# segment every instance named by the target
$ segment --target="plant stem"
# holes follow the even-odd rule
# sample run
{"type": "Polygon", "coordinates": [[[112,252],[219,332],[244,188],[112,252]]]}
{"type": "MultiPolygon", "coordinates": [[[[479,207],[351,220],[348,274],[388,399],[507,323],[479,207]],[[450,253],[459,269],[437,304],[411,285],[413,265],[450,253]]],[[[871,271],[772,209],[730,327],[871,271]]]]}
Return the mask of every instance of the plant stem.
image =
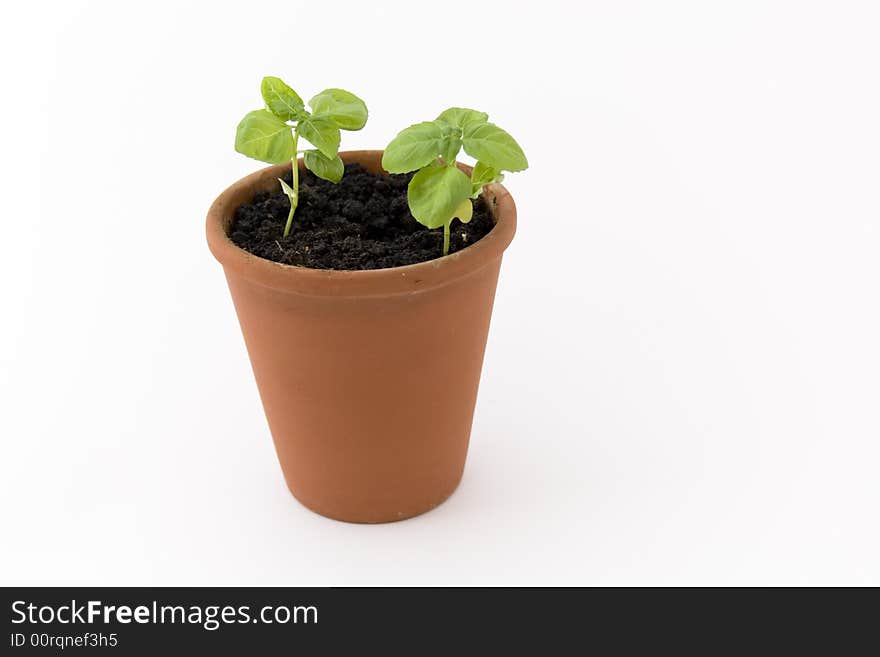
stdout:
{"type": "Polygon", "coordinates": [[[292,222],[295,211],[298,204],[298,170],[297,147],[299,135],[295,129],[293,136],[294,144],[294,156],[292,159],[292,183],[293,195],[290,199],[291,206],[285,227],[283,237],[286,238],[289,234],[292,226],[292,222]]]}
{"type": "Polygon", "coordinates": [[[449,254],[450,240],[450,226],[451,222],[444,225],[443,255],[445,256],[449,254]]]}

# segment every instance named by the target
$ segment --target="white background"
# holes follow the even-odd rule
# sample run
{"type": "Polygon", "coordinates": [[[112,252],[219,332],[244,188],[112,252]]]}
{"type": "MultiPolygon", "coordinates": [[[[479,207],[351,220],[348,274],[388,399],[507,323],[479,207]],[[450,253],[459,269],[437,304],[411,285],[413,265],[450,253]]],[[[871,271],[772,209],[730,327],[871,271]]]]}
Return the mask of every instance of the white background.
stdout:
{"type": "Polygon", "coordinates": [[[288,2],[6,3],[0,20],[3,156],[0,358],[0,584],[352,585],[371,584],[880,584],[880,72],[880,13],[873,2],[584,2],[288,2]],[[504,261],[465,477],[457,493],[436,511],[395,525],[361,526],[329,521],[299,506],[283,484],[221,269],[204,245],[203,220],[210,202],[225,186],[261,165],[233,152],[234,127],[245,112],[260,106],[259,81],[266,73],[286,78],[305,98],[330,85],[349,89],[364,97],[372,113],[364,131],[344,134],[343,148],[382,147],[402,128],[456,104],[486,110],[524,146],[532,168],[507,178],[519,208],[520,230],[504,261]]]}

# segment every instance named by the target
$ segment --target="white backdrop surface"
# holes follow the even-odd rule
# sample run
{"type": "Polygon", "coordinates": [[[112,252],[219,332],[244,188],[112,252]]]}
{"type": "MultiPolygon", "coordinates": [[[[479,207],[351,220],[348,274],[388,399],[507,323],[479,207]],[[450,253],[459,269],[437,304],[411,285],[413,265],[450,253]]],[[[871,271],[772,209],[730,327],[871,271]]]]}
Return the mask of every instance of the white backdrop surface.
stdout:
{"type": "Polygon", "coordinates": [[[3,212],[0,270],[0,584],[188,585],[539,584],[880,584],[880,192],[880,8],[872,2],[447,2],[427,3],[60,2],[4,4],[0,26],[3,212]],[[372,113],[364,131],[344,134],[343,148],[381,148],[402,128],[456,104],[486,110],[523,145],[532,168],[507,180],[519,208],[519,234],[504,260],[464,481],[448,503],[416,519],[378,527],[329,521],[300,507],[283,484],[221,269],[205,247],[202,222],[210,202],[226,185],[261,165],[232,151],[235,124],[259,103],[259,79],[281,76],[307,97],[328,85],[350,89],[365,99],[372,113]]]}

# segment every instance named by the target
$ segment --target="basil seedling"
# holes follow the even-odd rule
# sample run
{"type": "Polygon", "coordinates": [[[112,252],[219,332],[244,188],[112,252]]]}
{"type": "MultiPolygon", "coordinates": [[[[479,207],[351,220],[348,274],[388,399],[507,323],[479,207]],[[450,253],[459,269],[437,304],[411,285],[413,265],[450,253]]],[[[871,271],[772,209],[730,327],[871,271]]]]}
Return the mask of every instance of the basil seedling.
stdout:
{"type": "Polygon", "coordinates": [[[343,177],[344,165],[338,154],[341,129],[355,131],[364,127],[368,114],[366,106],[361,99],[347,91],[333,88],[322,91],[309,101],[310,112],[296,92],[278,77],[264,77],[261,84],[261,92],[266,108],[249,112],[238,124],[235,141],[235,150],[247,156],[265,162],[275,164],[292,161],[292,186],[279,178],[283,191],[290,200],[290,210],[283,235],[289,235],[298,201],[299,191],[297,156],[302,152],[305,167],[321,178],[336,183],[343,177]],[[305,151],[298,150],[300,136],[316,147],[305,151]]]}
{"type": "Polygon", "coordinates": [[[408,185],[408,204],[413,217],[429,229],[444,227],[443,255],[448,255],[451,223],[455,217],[466,224],[472,217],[472,199],[479,195],[484,185],[503,180],[502,171],[520,172],[528,167],[527,159],[521,148],[508,133],[488,121],[488,114],[465,108],[450,108],[441,113],[434,121],[418,123],[401,131],[385,149],[381,164],[388,173],[405,173],[418,170],[408,185]],[[456,166],[456,158],[462,146],[467,154],[477,159],[470,178],[456,166]]]}

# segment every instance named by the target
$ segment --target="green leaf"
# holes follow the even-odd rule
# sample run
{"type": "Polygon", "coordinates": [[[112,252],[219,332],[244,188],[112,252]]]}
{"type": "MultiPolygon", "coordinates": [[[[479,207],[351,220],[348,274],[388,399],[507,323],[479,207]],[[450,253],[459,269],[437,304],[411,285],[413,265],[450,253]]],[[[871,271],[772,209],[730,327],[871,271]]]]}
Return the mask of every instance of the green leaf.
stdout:
{"type": "Polygon", "coordinates": [[[310,150],[305,152],[304,157],[304,165],[317,176],[326,180],[336,183],[340,181],[344,173],[344,163],[338,155],[333,158],[327,158],[324,154],[317,150],[310,150]]]}
{"type": "Polygon", "coordinates": [[[268,110],[283,120],[299,120],[305,117],[304,104],[299,95],[290,87],[279,78],[268,76],[263,78],[261,85],[261,93],[268,110]]]}
{"type": "Polygon", "coordinates": [[[444,124],[442,127],[442,135],[440,145],[440,154],[446,164],[454,164],[462,145],[461,139],[462,131],[460,128],[444,124]]]}
{"type": "Polygon", "coordinates": [[[249,113],[242,119],[237,128],[235,140],[235,150],[247,156],[264,162],[276,164],[292,160],[295,153],[294,141],[291,129],[283,120],[266,110],[256,110],[249,113]]]}
{"type": "Polygon", "coordinates": [[[363,128],[367,120],[368,112],[366,105],[362,100],[350,92],[341,89],[331,88],[323,91],[312,98],[309,102],[314,114],[329,118],[340,128],[347,130],[359,130],[363,128]]]}
{"type": "Polygon", "coordinates": [[[473,211],[473,206],[472,202],[469,198],[464,200],[454,212],[453,216],[458,218],[463,223],[469,223],[472,217],[473,211]]]}
{"type": "Polygon", "coordinates": [[[297,127],[298,132],[322,153],[322,154],[331,159],[336,157],[340,142],[340,130],[331,120],[325,117],[314,116],[310,116],[299,123],[297,127]]]}
{"type": "Polygon", "coordinates": [[[445,163],[450,164],[455,164],[457,156],[461,149],[462,143],[460,136],[454,134],[445,136],[441,145],[441,154],[445,163]]]}
{"type": "Polygon", "coordinates": [[[467,124],[472,123],[486,123],[488,120],[488,114],[467,108],[449,108],[441,113],[437,119],[447,124],[462,128],[467,124]]]}
{"type": "Polygon", "coordinates": [[[501,175],[499,170],[479,160],[474,166],[471,177],[473,183],[488,184],[495,181],[497,177],[501,175]]]}
{"type": "Polygon", "coordinates": [[[382,160],[382,168],[389,173],[404,173],[418,169],[434,161],[440,154],[443,133],[442,126],[435,122],[423,122],[411,126],[403,130],[389,143],[384,152],[382,160]]]}
{"type": "Polygon", "coordinates": [[[497,169],[479,160],[475,165],[471,174],[472,192],[473,197],[477,196],[481,191],[484,185],[499,182],[504,178],[503,174],[497,169]]]}
{"type": "Polygon", "coordinates": [[[499,170],[520,171],[528,168],[528,163],[525,155],[514,139],[505,131],[491,123],[480,124],[476,123],[469,123],[463,129],[463,143],[465,151],[473,157],[499,170]]]}
{"type": "Polygon", "coordinates": [[[471,186],[467,175],[454,166],[431,166],[420,170],[411,180],[408,187],[408,202],[411,213],[418,221],[430,229],[437,228],[449,223],[454,217],[464,201],[469,200],[471,186]]]}

